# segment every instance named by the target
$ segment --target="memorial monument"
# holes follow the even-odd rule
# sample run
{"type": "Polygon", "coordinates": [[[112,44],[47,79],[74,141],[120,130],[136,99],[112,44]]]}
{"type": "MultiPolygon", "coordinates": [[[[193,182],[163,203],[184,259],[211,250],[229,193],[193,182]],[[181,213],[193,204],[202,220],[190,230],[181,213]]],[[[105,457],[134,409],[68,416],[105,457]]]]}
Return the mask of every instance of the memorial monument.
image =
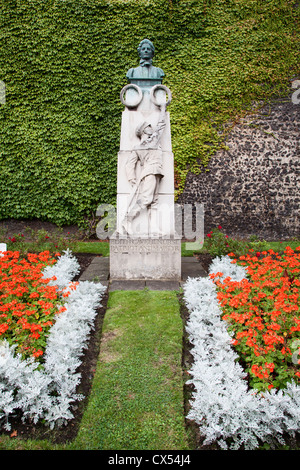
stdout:
{"type": "Polygon", "coordinates": [[[164,75],[163,70],[153,65],[154,47],[151,41],[144,39],[138,46],[140,65],[127,71],[126,76],[129,82],[121,91],[120,98],[125,107],[122,116],[120,147],[118,156],[117,197],[117,225],[115,233],[110,237],[110,279],[148,279],[181,280],[181,237],[176,235],[175,226],[174,201],[174,159],[172,150],[169,112],[166,110],[172,99],[171,92],[162,82],[164,75]]]}
{"type": "Polygon", "coordinates": [[[0,243],[0,257],[4,256],[4,254],[3,253],[7,251],[7,245],[4,243],[0,243]]]}

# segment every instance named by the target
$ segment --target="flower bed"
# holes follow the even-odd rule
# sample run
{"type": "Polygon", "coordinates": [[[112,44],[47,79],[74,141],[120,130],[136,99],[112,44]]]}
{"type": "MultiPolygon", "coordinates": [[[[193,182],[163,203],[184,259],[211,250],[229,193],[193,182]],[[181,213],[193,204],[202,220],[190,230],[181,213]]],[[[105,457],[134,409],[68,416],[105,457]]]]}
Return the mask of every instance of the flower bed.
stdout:
{"type": "Polygon", "coordinates": [[[271,250],[267,252],[258,253],[254,256],[239,256],[240,263],[246,267],[247,277],[240,282],[236,282],[229,278],[219,281],[217,274],[212,274],[210,278],[215,279],[218,290],[218,299],[223,311],[222,317],[229,325],[229,331],[233,331],[235,348],[245,364],[249,377],[251,387],[260,390],[285,388],[286,384],[292,380],[299,384],[300,374],[298,364],[295,360],[300,344],[299,290],[300,282],[300,255],[287,246],[282,257],[271,250]]]}
{"type": "Polygon", "coordinates": [[[193,348],[194,363],[190,372],[195,390],[188,417],[199,425],[201,434],[205,436],[204,445],[217,441],[222,448],[238,448],[243,445],[247,449],[257,448],[260,442],[267,442],[273,445],[277,441],[284,444],[283,434],[288,433],[292,435],[300,429],[300,388],[297,384],[299,376],[297,362],[290,352],[292,344],[299,336],[298,322],[299,316],[299,304],[296,312],[298,289],[299,269],[299,255],[287,249],[284,259],[280,259],[273,253],[264,253],[261,260],[257,257],[247,258],[240,260],[244,265],[233,263],[229,257],[216,258],[210,268],[211,279],[188,279],[184,289],[185,300],[190,313],[187,329],[193,348]],[[241,357],[247,366],[248,374],[239,362],[241,357]],[[257,388],[249,388],[249,382],[257,388]],[[238,346],[239,354],[233,348],[238,346]]]}
{"type": "Polygon", "coordinates": [[[88,282],[71,283],[80,265],[68,250],[57,259],[50,257],[48,251],[37,255],[28,255],[26,259],[21,258],[17,252],[7,252],[0,260],[0,293],[1,297],[0,348],[0,419],[6,430],[10,428],[9,417],[17,410],[21,410],[24,421],[28,416],[35,422],[42,418],[52,427],[56,424],[61,424],[72,418],[71,403],[83,397],[76,394],[76,388],[81,379],[76,370],[80,364],[80,360],[96,315],[96,309],[106,288],[101,285],[88,282]]]}

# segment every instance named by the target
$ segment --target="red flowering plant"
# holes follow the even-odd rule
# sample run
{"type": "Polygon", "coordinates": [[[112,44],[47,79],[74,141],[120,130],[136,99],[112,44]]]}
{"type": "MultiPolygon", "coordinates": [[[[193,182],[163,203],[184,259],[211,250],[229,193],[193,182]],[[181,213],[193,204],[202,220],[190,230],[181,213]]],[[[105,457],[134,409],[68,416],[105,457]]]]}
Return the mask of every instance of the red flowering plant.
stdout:
{"type": "Polygon", "coordinates": [[[261,391],[273,388],[280,389],[285,387],[287,383],[293,380],[300,384],[300,309],[299,304],[300,282],[300,246],[294,251],[288,246],[282,255],[271,250],[258,253],[252,253],[238,257],[233,253],[228,254],[233,258],[232,262],[244,265],[248,276],[240,282],[233,281],[230,277],[221,280],[220,273],[210,274],[217,286],[218,292],[218,299],[222,312],[222,319],[228,323],[228,328],[233,334],[233,344],[241,359],[249,378],[250,386],[261,391]]]}
{"type": "Polygon", "coordinates": [[[21,354],[23,359],[33,357],[41,363],[45,348],[48,332],[55,320],[56,315],[65,309],[63,299],[64,294],[58,290],[56,286],[49,285],[50,279],[43,279],[43,270],[46,266],[55,264],[58,253],[52,258],[47,250],[38,254],[29,254],[25,257],[21,257],[19,251],[7,251],[0,259],[0,340],[6,339],[11,346],[16,345],[16,352],[21,354]]]}

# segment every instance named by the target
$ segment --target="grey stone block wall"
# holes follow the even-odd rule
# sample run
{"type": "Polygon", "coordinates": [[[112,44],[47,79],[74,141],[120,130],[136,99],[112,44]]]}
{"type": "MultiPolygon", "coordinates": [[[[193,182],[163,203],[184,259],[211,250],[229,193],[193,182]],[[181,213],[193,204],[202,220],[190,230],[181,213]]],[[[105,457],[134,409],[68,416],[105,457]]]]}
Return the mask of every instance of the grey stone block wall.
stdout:
{"type": "Polygon", "coordinates": [[[188,174],[184,191],[177,203],[193,203],[198,202],[204,204],[205,216],[205,234],[220,224],[228,235],[244,237],[254,234],[262,238],[268,239],[296,237],[300,235],[299,203],[300,199],[299,189],[300,185],[300,104],[294,104],[290,96],[283,99],[278,99],[262,107],[256,115],[250,115],[240,121],[229,134],[226,143],[229,149],[217,152],[212,158],[208,166],[209,172],[203,171],[200,175],[188,174]]]}

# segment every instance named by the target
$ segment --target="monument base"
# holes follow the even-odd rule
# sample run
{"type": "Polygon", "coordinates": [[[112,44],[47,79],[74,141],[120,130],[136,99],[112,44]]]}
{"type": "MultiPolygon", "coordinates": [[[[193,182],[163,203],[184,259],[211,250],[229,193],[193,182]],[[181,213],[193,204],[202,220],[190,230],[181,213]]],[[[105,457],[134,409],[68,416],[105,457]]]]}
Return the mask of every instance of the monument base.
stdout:
{"type": "Polygon", "coordinates": [[[110,237],[110,280],[140,280],[144,279],[153,280],[181,280],[181,239],[176,237],[170,238],[122,238],[117,236],[110,237]]]}

